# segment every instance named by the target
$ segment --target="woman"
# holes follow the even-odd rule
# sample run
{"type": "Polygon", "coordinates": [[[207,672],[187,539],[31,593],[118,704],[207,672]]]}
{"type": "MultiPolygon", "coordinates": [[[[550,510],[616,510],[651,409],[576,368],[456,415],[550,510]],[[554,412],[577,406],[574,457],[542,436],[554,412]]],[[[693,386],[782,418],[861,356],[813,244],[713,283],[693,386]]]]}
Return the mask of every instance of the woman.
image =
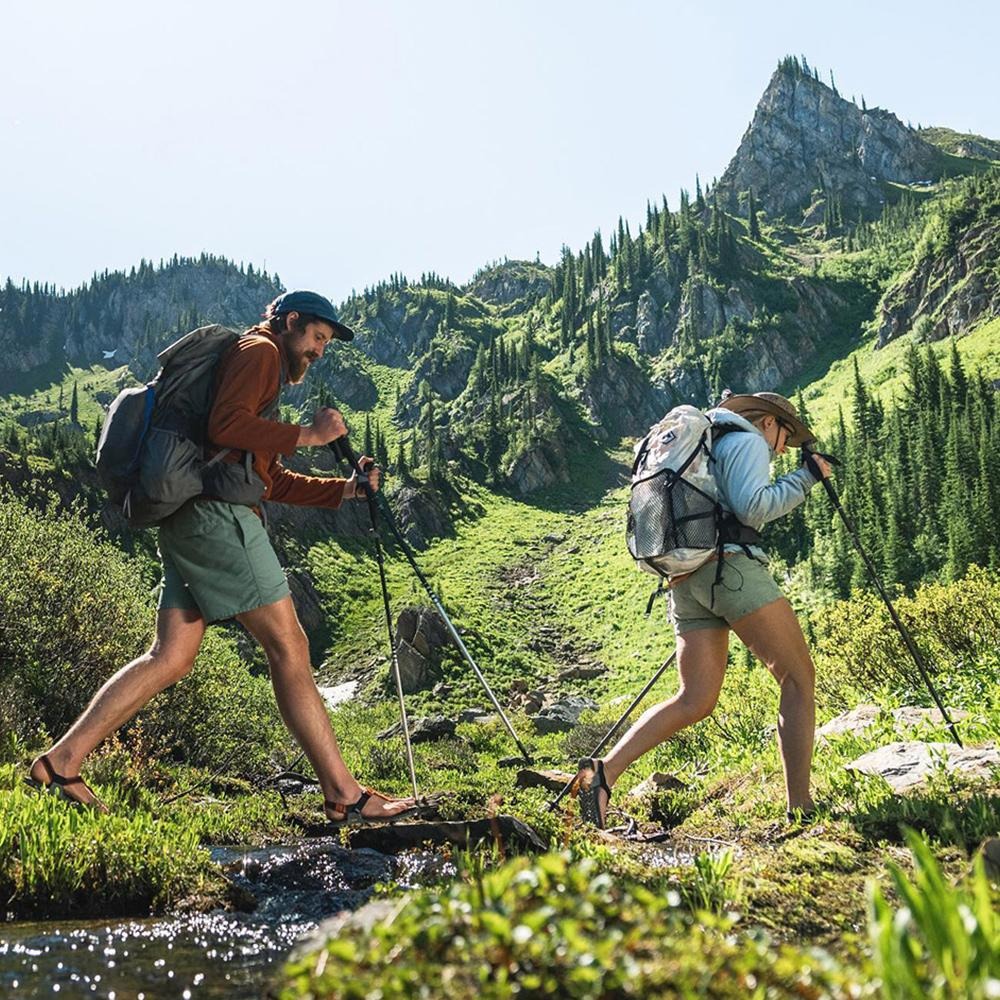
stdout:
{"type": "MultiPolygon", "coordinates": [[[[685,727],[706,718],[715,707],[725,675],[730,628],[771,672],[781,688],[777,734],[785,775],[788,817],[815,811],[809,788],[815,718],[813,664],[797,619],[768,570],[766,555],[758,546],[725,545],[721,582],[713,587],[719,567],[715,557],[693,572],[670,578],[671,616],[675,631],[680,688],[675,696],[647,710],[603,759],[582,759],[578,775],[583,819],[603,828],[613,785],[632,762],[685,727]]],[[[714,424],[744,432],[723,434],[713,445],[713,467],[721,505],[742,523],[756,530],[798,506],[818,479],[806,465],[770,482],[770,464],[772,457],[816,439],[799,417],[793,403],[776,393],[763,392],[750,395],[731,395],[708,414],[714,424]]],[[[817,454],[810,459],[823,479],[830,475],[830,465],[817,454]]]]}

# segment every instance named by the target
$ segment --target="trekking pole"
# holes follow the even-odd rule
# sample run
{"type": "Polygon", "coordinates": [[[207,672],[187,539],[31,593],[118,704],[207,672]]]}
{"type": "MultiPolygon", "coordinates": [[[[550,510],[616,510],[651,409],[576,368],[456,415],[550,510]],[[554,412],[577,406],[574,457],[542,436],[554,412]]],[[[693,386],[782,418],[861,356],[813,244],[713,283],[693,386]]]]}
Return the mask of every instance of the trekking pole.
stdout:
{"type": "MultiPolygon", "coordinates": [[[[419,803],[419,798],[411,740],[394,633],[383,551],[378,532],[377,511],[375,500],[375,491],[371,488],[366,470],[362,469],[351,451],[351,464],[357,477],[356,482],[365,492],[370,518],[370,532],[373,543],[376,561],[378,565],[382,596],[391,653],[392,672],[397,692],[408,767],[414,798],[419,803]]],[[[330,442],[330,447],[338,457],[345,457],[345,447],[350,448],[345,440],[330,442]]]]}
{"type": "MultiPolygon", "coordinates": [[[[677,654],[675,649],[659,668],[622,715],[615,723],[598,745],[589,756],[596,758],[610,742],[635,709],[675,659],[677,654]]],[[[575,775],[548,805],[548,810],[553,811],[559,803],[572,788],[575,780],[575,775]]]]}
{"type": "MultiPolygon", "coordinates": [[[[384,523],[388,525],[409,564],[439,613],[459,651],[474,673],[494,707],[502,723],[526,762],[530,764],[534,760],[517,735],[485,677],[466,646],[461,636],[435,592],[421,570],[409,545],[399,529],[387,501],[379,494],[384,523]]],[[[359,468],[357,457],[345,436],[330,444],[331,449],[357,472],[359,468]]],[[[369,491],[369,504],[374,505],[376,500],[369,491]]]]}
{"type": "MultiPolygon", "coordinates": [[[[899,617],[871,559],[863,547],[855,527],[845,510],[830,478],[821,476],[806,459],[810,469],[821,480],[826,492],[848,531],[873,583],[886,606],[887,610],[933,699],[948,727],[954,740],[959,747],[963,747],[955,726],[931,680],[923,658],[909,632],[899,617]]],[[[803,448],[807,455],[816,454],[808,443],[803,448]]]]}

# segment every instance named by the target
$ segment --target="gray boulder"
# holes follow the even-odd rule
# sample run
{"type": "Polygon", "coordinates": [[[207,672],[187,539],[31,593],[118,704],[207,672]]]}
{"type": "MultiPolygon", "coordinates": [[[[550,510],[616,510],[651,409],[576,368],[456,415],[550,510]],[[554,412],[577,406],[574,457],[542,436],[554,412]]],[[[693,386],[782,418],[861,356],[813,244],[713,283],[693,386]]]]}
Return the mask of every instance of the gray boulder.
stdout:
{"type": "Polygon", "coordinates": [[[566,732],[572,730],[578,723],[583,713],[598,708],[597,703],[591,699],[577,696],[571,696],[543,707],[539,713],[530,718],[538,733],[566,732]]]}
{"type": "Polygon", "coordinates": [[[952,743],[895,742],[863,755],[845,766],[845,770],[882,777],[897,794],[909,791],[923,784],[936,768],[943,765],[950,773],[956,773],[969,778],[990,778],[1000,763],[1000,751],[995,744],[961,748],[952,743]]]}
{"type": "MultiPolygon", "coordinates": [[[[440,715],[409,719],[411,743],[431,742],[453,736],[455,732],[456,722],[440,715]]],[[[401,736],[403,732],[401,723],[397,722],[379,733],[376,738],[380,740],[401,736]]]]}

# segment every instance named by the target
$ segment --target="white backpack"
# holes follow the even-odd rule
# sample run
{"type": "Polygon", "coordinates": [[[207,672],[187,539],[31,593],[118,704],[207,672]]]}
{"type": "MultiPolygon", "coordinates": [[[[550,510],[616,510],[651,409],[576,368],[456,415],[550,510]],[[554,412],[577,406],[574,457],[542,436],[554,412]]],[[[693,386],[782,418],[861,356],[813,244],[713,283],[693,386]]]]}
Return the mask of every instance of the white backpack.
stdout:
{"type": "Polygon", "coordinates": [[[627,525],[627,542],[630,553],[642,570],[661,577],[690,573],[718,554],[725,541],[738,539],[723,538],[719,531],[733,518],[726,516],[719,502],[716,481],[710,466],[713,438],[729,431],[729,427],[716,427],[704,413],[691,405],[680,405],[669,411],[635,447],[627,525]]]}

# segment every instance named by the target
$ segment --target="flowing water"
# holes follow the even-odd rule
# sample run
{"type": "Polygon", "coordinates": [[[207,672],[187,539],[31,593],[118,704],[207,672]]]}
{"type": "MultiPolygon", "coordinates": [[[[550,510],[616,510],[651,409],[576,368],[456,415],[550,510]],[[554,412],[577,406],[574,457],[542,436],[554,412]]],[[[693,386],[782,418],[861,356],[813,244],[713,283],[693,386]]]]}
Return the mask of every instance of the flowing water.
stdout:
{"type": "Polygon", "coordinates": [[[212,998],[259,998],[294,942],[331,914],[358,908],[372,896],[378,884],[393,883],[401,889],[455,877],[455,867],[441,855],[427,850],[392,856],[365,849],[347,851],[334,840],[311,840],[302,844],[256,850],[213,849],[213,858],[227,870],[235,882],[258,899],[256,911],[246,914],[220,912],[128,921],[52,921],[44,923],[0,924],[0,998],[106,998],[110,1000],[150,1000],[212,998]]]}

